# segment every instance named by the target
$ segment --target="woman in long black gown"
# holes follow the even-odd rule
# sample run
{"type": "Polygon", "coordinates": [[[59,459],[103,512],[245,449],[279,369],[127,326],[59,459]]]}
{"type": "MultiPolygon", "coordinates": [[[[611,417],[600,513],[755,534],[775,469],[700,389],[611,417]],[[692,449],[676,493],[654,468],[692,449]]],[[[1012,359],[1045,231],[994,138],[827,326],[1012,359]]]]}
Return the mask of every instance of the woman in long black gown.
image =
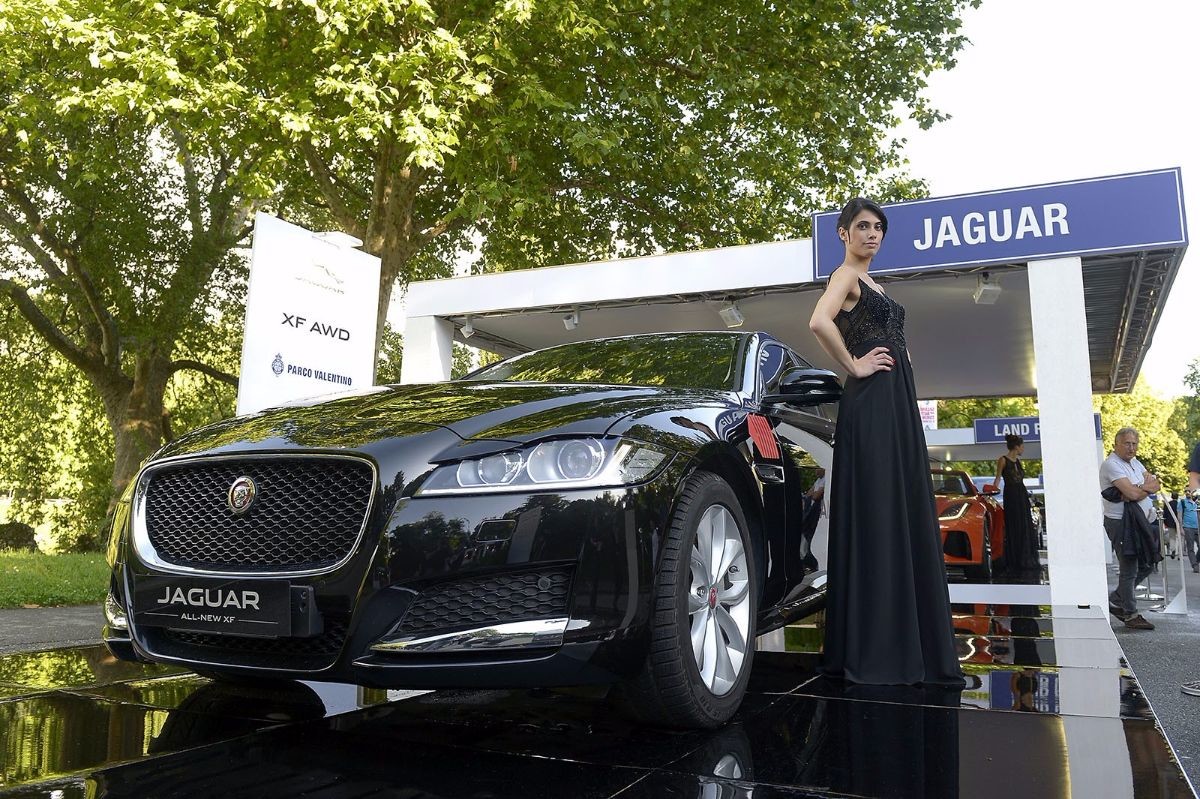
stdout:
{"type": "Polygon", "coordinates": [[[1005,538],[1004,554],[1007,570],[1014,575],[1033,575],[1040,567],[1037,550],[1037,534],[1033,527],[1030,497],[1024,483],[1024,473],[1020,458],[1023,451],[1023,439],[1019,436],[1010,434],[1005,436],[1008,453],[1000,456],[997,462],[995,485],[1003,478],[1004,530],[1005,538]]]}
{"type": "Polygon", "coordinates": [[[823,349],[848,373],[838,413],[830,487],[828,577],[823,672],[855,683],[964,685],[955,650],[945,572],[927,452],[904,335],[904,308],[883,293],[867,270],[886,234],[887,218],[876,204],[858,197],[847,204],[838,220],[838,232],[846,246],[844,263],[834,271],[809,323],[823,349]]]}

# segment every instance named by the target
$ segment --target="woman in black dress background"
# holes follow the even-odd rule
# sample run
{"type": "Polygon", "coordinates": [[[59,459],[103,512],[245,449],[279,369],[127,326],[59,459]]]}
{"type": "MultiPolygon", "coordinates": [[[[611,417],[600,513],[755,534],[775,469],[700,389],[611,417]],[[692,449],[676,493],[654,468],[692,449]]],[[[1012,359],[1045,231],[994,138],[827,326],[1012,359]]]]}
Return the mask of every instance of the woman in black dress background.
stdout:
{"type": "Polygon", "coordinates": [[[1033,575],[1040,567],[1037,548],[1037,534],[1033,527],[1030,496],[1024,484],[1024,473],[1020,458],[1023,451],[1023,438],[1009,433],[1005,438],[1008,452],[998,458],[994,483],[998,486],[1003,476],[1003,495],[1005,538],[1005,557],[1007,569],[1012,574],[1033,575]]]}
{"type": "Polygon", "coordinates": [[[904,308],[882,292],[867,271],[887,232],[887,217],[875,203],[858,197],[844,207],[836,225],[846,248],[843,264],[834,271],[809,323],[822,348],[848,375],[839,408],[832,465],[826,627],[822,671],[863,684],[921,684],[963,686],[956,654],[944,565],[926,446],[917,406],[915,386],[904,339],[904,308]]]}

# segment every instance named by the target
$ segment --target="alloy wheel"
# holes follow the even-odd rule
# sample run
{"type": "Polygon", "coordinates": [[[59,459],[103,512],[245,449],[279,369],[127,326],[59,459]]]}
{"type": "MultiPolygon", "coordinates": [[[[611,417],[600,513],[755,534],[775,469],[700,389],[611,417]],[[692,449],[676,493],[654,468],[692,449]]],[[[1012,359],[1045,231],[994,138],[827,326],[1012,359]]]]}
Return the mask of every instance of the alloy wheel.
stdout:
{"type": "Polygon", "coordinates": [[[754,644],[749,638],[751,620],[750,579],[742,533],[730,511],[722,505],[712,505],[701,515],[690,555],[690,589],[688,595],[688,612],[692,653],[702,681],[715,696],[723,696],[733,688],[745,662],[748,648],[754,644]]]}

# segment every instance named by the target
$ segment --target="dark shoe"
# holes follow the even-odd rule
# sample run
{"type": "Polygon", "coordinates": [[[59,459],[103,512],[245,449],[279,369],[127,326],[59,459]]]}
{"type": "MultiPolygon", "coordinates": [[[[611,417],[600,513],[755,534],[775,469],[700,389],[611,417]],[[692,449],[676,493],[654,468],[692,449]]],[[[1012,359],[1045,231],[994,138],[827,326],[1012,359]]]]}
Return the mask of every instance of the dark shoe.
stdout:
{"type": "Polygon", "coordinates": [[[1196,564],[1192,564],[1192,569],[1194,573],[1200,573],[1200,565],[1196,564]]]}
{"type": "Polygon", "coordinates": [[[1109,609],[1110,614],[1122,621],[1126,620],[1130,615],[1119,606],[1111,603],[1110,602],[1109,609]]]}
{"type": "Polygon", "coordinates": [[[1155,626],[1138,613],[1125,619],[1124,622],[1125,626],[1131,629],[1144,630],[1154,630],[1155,626]]]}

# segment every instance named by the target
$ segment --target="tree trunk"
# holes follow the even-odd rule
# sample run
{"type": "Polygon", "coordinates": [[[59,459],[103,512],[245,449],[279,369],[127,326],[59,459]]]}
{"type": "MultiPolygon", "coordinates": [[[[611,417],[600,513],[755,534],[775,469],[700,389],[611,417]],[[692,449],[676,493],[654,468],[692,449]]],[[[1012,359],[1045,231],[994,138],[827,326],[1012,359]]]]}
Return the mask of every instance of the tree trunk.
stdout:
{"type": "Polygon", "coordinates": [[[160,355],[139,353],[135,363],[133,379],[123,376],[124,380],[100,387],[100,392],[114,437],[114,465],[111,484],[112,491],[108,509],[110,513],[145,459],[159,447],[163,440],[163,409],[165,388],[171,374],[170,360],[160,355]]]}
{"type": "Polygon", "coordinates": [[[375,355],[378,360],[385,325],[393,292],[398,282],[402,282],[406,286],[408,282],[405,268],[415,253],[408,241],[403,244],[389,247],[377,254],[381,259],[381,275],[379,296],[377,308],[377,324],[375,346],[375,355]]]}

